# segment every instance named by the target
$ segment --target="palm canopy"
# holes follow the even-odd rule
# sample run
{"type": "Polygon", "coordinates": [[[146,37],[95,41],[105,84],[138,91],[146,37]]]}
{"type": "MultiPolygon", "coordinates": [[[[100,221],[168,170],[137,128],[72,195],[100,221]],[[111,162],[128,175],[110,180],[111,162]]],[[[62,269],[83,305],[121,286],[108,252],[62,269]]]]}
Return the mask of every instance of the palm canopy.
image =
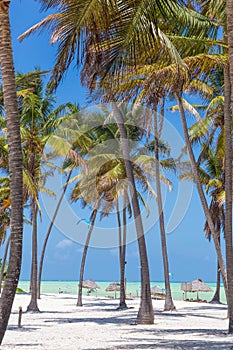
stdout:
{"type": "MultiPolygon", "coordinates": [[[[160,0],[154,1],[145,0],[141,1],[101,0],[75,0],[65,1],[42,0],[43,9],[55,8],[58,12],[49,16],[31,28],[21,36],[21,39],[37,30],[49,29],[51,33],[51,43],[58,43],[57,59],[51,80],[57,85],[75,57],[79,64],[84,57],[89,68],[91,62],[97,72],[101,69],[105,74],[110,71],[116,73],[120,71],[123,63],[128,62],[134,66],[142,62],[151,61],[151,57],[157,58],[163,56],[169,60],[172,56],[174,61],[179,62],[178,52],[171,46],[169,38],[164,34],[169,32],[178,35],[177,44],[181,40],[180,36],[184,34],[188,37],[196,36],[196,41],[210,34],[214,27],[210,20],[182,4],[182,1],[169,0],[165,2],[160,0]]],[[[179,47],[179,51],[184,47],[183,43],[179,47]]],[[[200,40],[196,45],[203,46],[200,40]]],[[[185,45],[187,51],[191,45],[185,45]]]]}
{"type": "MultiPolygon", "coordinates": [[[[78,181],[72,191],[71,199],[74,201],[81,199],[84,205],[93,203],[98,198],[102,198],[99,209],[104,217],[115,207],[117,198],[124,196],[128,191],[128,185],[124,160],[122,156],[122,148],[120,142],[120,136],[117,124],[109,122],[102,126],[106,116],[110,116],[110,111],[106,108],[99,114],[95,113],[95,117],[89,115],[92,121],[94,119],[97,126],[89,129],[88,134],[92,142],[92,146],[86,156],[85,160],[88,171],[87,174],[80,172],[71,181],[73,182],[78,181]]],[[[125,119],[125,123],[131,150],[130,155],[138,190],[137,194],[139,199],[146,208],[148,206],[140,193],[145,191],[156,197],[151,181],[153,180],[155,172],[155,160],[151,153],[152,143],[142,145],[146,140],[145,132],[139,127],[137,123],[131,124],[132,110],[134,110],[134,115],[137,114],[134,106],[121,105],[121,111],[125,119]]],[[[164,158],[161,162],[161,166],[167,169],[169,168],[174,170],[174,161],[164,158]]],[[[160,142],[160,149],[162,153],[167,154],[169,153],[166,143],[160,142]]],[[[171,183],[163,174],[160,179],[167,184],[171,189],[171,183]]]]}
{"type": "MultiPolygon", "coordinates": [[[[54,165],[50,162],[51,155],[45,156],[45,147],[49,138],[57,127],[66,117],[68,110],[68,105],[61,105],[55,109],[55,96],[50,92],[44,88],[44,75],[48,72],[36,70],[25,75],[20,73],[16,73],[16,81],[19,112],[21,125],[20,129],[21,133],[23,160],[24,201],[25,205],[30,196],[34,198],[39,208],[38,194],[40,190],[53,196],[53,193],[49,189],[45,188],[45,184],[47,177],[53,174],[54,165]]],[[[3,133],[0,142],[0,164],[2,169],[8,174],[8,147],[6,135],[5,120],[1,117],[1,125],[3,133]]],[[[10,205],[10,198],[8,198],[8,208],[10,205]]]]}

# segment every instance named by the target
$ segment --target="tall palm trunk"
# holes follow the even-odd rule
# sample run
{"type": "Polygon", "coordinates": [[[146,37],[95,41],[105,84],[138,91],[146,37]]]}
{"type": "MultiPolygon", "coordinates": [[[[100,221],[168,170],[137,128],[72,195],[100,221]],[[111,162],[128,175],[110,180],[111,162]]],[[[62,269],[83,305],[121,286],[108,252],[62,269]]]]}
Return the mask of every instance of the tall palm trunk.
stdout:
{"type": "Polygon", "coordinates": [[[211,217],[206,199],[200,180],[198,172],[198,168],[197,165],[189,138],[188,131],[182,99],[179,93],[177,93],[176,96],[182,121],[182,124],[185,140],[189,155],[192,169],[194,176],[194,178],[197,188],[200,199],[208,225],[212,234],[219,263],[222,275],[225,291],[227,296],[227,283],[226,272],[223,259],[221,249],[218,240],[218,235],[215,229],[215,227],[211,217]]]}
{"type": "Polygon", "coordinates": [[[91,223],[87,236],[83,252],[80,270],[79,285],[78,291],[78,295],[77,306],[82,306],[82,288],[84,272],[86,258],[90,240],[97,214],[97,212],[99,205],[100,199],[98,199],[95,204],[93,212],[92,211],[91,223]]]}
{"type": "Polygon", "coordinates": [[[67,189],[69,180],[70,180],[72,174],[72,170],[69,171],[68,176],[61,195],[56,207],[51,221],[47,232],[44,240],[42,249],[40,261],[39,266],[38,278],[37,287],[37,295],[38,299],[40,299],[41,289],[41,281],[43,265],[46,247],[47,247],[47,243],[51,232],[54,225],[55,220],[57,216],[59,210],[63,199],[67,189]]]}
{"type": "Polygon", "coordinates": [[[120,298],[119,305],[118,309],[122,309],[127,308],[126,302],[125,283],[125,266],[126,246],[126,214],[125,201],[124,199],[123,216],[123,227],[122,227],[120,215],[118,201],[117,204],[117,213],[118,223],[119,243],[119,251],[120,271],[120,298]],[[122,235],[122,229],[123,228],[123,238],[122,235]]]}
{"type": "Polygon", "coordinates": [[[209,302],[215,304],[220,304],[220,282],[221,272],[220,270],[218,260],[217,262],[217,270],[216,287],[215,292],[213,297],[211,301],[209,302]]]}
{"type": "Polygon", "coordinates": [[[18,111],[14,71],[9,18],[8,8],[10,1],[6,1],[0,0],[0,59],[4,100],[4,104],[7,126],[7,133],[9,149],[9,163],[10,185],[11,207],[11,243],[9,261],[7,273],[0,301],[0,345],[4,336],[10,315],[20,274],[22,257],[22,245],[23,223],[23,191],[22,168],[22,155],[21,148],[20,129],[18,111]]]}
{"type": "Polygon", "coordinates": [[[162,251],[164,271],[165,289],[166,294],[165,299],[164,311],[174,310],[175,308],[172,297],[170,285],[169,270],[169,266],[167,250],[166,235],[164,221],[164,215],[162,199],[160,181],[159,157],[159,143],[158,145],[159,140],[158,127],[157,112],[156,108],[154,115],[154,142],[155,164],[156,162],[155,168],[156,172],[155,176],[156,180],[156,186],[157,200],[159,216],[160,232],[162,251]]]}
{"type": "Polygon", "coordinates": [[[36,199],[32,198],[31,203],[32,224],[33,225],[32,236],[32,252],[31,273],[31,279],[30,283],[31,289],[31,297],[30,302],[27,308],[27,311],[39,312],[39,309],[37,303],[37,251],[37,219],[38,209],[36,205],[35,200],[36,199]]]}
{"type": "Polygon", "coordinates": [[[0,279],[0,292],[1,292],[3,277],[4,277],[4,273],[6,262],[8,252],[10,244],[11,238],[11,234],[9,234],[5,247],[4,254],[2,262],[1,270],[0,279]]]}
{"type": "Polygon", "coordinates": [[[224,96],[227,101],[225,99],[224,108],[225,139],[225,190],[226,194],[225,215],[225,231],[226,261],[227,271],[228,293],[228,305],[229,327],[229,333],[233,334],[233,263],[232,265],[233,257],[232,234],[232,115],[230,111],[230,102],[233,108],[233,37],[233,0],[226,0],[227,26],[228,45],[229,55],[229,66],[225,66],[224,71],[224,96]],[[230,82],[228,77],[230,76],[230,82]]]}
{"type": "Polygon", "coordinates": [[[133,171],[132,166],[130,159],[130,154],[129,145],[127,137],[127,133],[124,125],[124,121],[122,117],[121,113],[115,102],[110,102],[114,113],[114,116],[120,132],[122,151],[126,170],[126,174],[128,179],[132,198],[132,203],[137,235],[141,267],[141,295],[140,306],[137,317],[137,322],[143,324],[154,324],[154,315],[151,296],[150,285],[150,280],[147,253],[143,227],[136,189],[133,171]]]}

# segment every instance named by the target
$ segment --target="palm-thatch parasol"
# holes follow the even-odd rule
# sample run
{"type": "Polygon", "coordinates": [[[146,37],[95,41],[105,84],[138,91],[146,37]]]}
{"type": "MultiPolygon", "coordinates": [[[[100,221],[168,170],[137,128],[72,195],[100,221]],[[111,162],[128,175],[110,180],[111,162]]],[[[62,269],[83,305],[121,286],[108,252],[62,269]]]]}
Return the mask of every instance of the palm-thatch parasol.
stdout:
{"type": "Polygon", "coordinates": [[[119,291],[120,291],[120,283],[116,282],[112,282],[114,283],[110,283],[109,285],[105,290],[105,291],[110,292],[114,292],[114,295],[116,299],[116,292],[119,291]]]}
{"type": "Polygon", "coordinates": [[[82,288],[84,288],[88,289],[88,293],[87,291],[88,295],[89,295],[92,290],[95,290],[97,293],[97,289],[101,289],[100,288],[96,283],[96,282],[91,279],[87,280],[85,280],[82,284],[82,288]]]}
{"type": "Polygon", "coordinates": [[[151,295],[157,297],[164,298],[165,296],[165,294],[161,288],[155,285],[152,287],[151,288],[151,295]]]}
{"type": "Polygon", "coordinates": [[[198,293],[199,292],[212,292],[213,290],[208,286],[200,279],[197,279],[191,282],[186,282],[181,284],[181,290],[185,292],[185,300],[186,298],[186,293],[189,292],[196,292],[197,294],[197,300],[199,300],[198,293]]]}

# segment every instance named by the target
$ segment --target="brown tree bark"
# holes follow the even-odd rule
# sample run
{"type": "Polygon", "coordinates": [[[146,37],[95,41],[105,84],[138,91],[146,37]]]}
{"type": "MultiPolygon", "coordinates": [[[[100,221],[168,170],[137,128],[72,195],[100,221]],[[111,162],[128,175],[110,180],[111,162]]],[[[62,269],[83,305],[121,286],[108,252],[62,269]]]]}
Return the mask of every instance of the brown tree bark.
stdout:
{"type": "Polygon", "coordinates": [[[0,60],[2,75],[2,79],[4,102],[4,107],[7,124],[7,133],[9,149],[9,165],[10,185],[11,207],[11,243],[9,261],[7,273],[0,301],[0,345],[4,336],[10,315],[20,274],[22,257],[23,212],[23,189],[22,166],[22,158],[19,120],[15,81],[14,68],[12,51],[11,36],[8,7],[11,1],[0,0],[0,60]]]}
{"type": "Polygon", "coordinates": [[[120,272],[120,299],[118,309],[123,309],[127,308],[126,300],[125,285],[125,267],[126,247],[126,213],[125,200],[124,198],[123,217],[123,224],[122,226],[121,221],[119,207],[118,202],[117,205],[117,213],[118,225],[119,245],[119,252],[120,272]],[[122,235],[122,228],[123,230],[123,238],[122,235]]]}
{"type": "Polygon", "coordinates": [[[226,263],[227,271],[228,293],[228,299],[229,333],[233,333],[233,261],[232,231],[232,115],[230,111],[230,102],[233,108],[233,0],[227,0],[226,3],[227,25],[227,33],[226,31],[228,46],[229,62],[229,66],[226,66],[224,70],[224,94],[225,98],[224,111],[225,137],[225,190],[226,194],[225,211],[225,229],[226,263]],[[228,84],[227,83],[229,75],[230,76],[230,80],[228,84]],[[225,100],[227,96],[228,100],[225,100]]]}
{"type": "Polygon", "coordinates": [[[37,269],[38,265],[37,258],[37,252],[38,248],[37,247],[37,219],[38,209],[35,202],[34,198],[32,198],[31,203],[31,207],[32,223],[33,227],[32,232],[32,252],[31,273],[31,279],[30,284],[31,288],[30,293],[31,291],[31,297],[30,302],[27,308],[27,311],[38,312],[39,312],[39,308],[37,302],[37,269]]]}
{"type": "Polygon", "coordinates": [[[11,238],[11,234],[9,234],[6,244],[3,258],[2,263],[1,269],[0,280],[0,291],[1,293],[3,279],[4,273],[6,262],[8,252],[10,244],[11,238]]]}
{"type": "Polygon", "coordinates": [[[79,284],[78,293],[77,306],[82,306],[82,288],[83,280],[85,265],[87,254],[88,249],[94,225],[96,218],[100,200],[98,199],[95,204],[94,207],[94,209],[92,215],[91,223],[87,236],[83,252],[80,270],[79,284]]]}

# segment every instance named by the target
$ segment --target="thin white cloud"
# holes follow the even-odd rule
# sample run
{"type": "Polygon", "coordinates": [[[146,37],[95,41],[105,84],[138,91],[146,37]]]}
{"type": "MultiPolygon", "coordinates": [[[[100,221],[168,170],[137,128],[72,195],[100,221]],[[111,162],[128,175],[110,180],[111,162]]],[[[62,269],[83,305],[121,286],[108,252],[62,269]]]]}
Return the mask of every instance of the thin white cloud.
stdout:
{"type": "Polygon", "coordinates": [[[119,254],[119,248],[115,248],[110,250],[110,254],[113,256],[118,256],[119,254]]]}
{"type": "Polygon", "coordinates": [[[72,256],[68,254],[64,254],[60,252],[58,253],[57,251],[55,254],[55,258],[60,261],[70,261],[71,257],[72,256]]]}
{"type": "Polygon", "coordinates": [[[77,253],[83,253],[84,248],[82,247],[78,248],[76,250],[77,253]]]}
{"type": "Polygon", "coordinates": [[[59,242],[58,243],[55,247],[55,248],[59,249],[63,249],[71,246],[73,243],[71,240],[65,239],[59,242]]]}

